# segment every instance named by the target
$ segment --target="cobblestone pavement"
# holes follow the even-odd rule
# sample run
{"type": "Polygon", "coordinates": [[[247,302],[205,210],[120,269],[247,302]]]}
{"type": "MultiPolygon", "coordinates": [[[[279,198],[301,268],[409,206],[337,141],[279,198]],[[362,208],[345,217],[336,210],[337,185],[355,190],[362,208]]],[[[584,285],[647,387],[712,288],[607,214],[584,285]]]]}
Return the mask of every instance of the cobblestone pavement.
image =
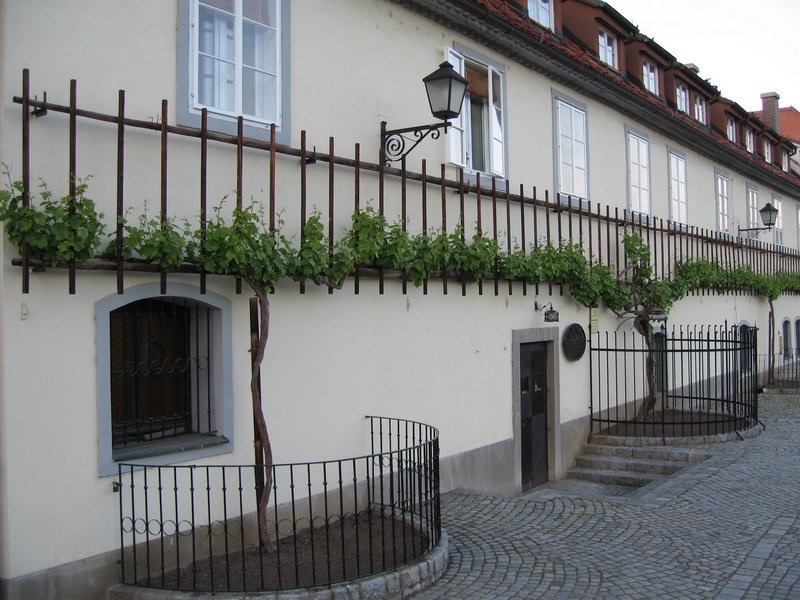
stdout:
{"type": "Polygon", "coordinates": [[[665,483],[620,496],[620,490],[581,485],[548,486],[516,499],[455,492],[443,495],[443,522],[450,538],[450,565],[444,577],[433,587],[415,596],[415,600],[444,599],[543,598],[566,599],[588,598],[657,599],[719,598],[800,599],[800,396],[760,396],[760,416],[768,429],[760,437],[703,447],[715,455],[670,477],[665,483]]]}

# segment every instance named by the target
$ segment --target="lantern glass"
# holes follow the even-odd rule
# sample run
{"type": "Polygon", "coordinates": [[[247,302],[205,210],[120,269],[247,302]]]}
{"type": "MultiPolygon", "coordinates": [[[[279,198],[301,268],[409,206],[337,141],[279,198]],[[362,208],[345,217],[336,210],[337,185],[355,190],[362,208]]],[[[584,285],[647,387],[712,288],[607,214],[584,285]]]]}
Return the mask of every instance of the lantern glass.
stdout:
{"type": "Polygon", "coordinates": [[[431,110],[434,117],[445,120],[456,118],[460,113],[468,81],[455,71],[450,63],[445,61],[440,65],[438,69],[423,79],[431,110]]]}
{"type": "Polygon", "coordinates": [[[759,212],[761,216],[762,221],[765,226],[770,228],[774,226],[777,220],[779,210],[770,203],[767,203],[759,212]]]}

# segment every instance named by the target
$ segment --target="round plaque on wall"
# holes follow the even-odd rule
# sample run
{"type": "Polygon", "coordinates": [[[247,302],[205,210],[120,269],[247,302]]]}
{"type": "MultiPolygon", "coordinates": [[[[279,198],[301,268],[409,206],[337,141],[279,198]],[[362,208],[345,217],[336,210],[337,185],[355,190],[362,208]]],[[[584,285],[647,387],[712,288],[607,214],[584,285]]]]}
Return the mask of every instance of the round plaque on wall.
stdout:
{"type": "Polygon", "coordinates": [[[580,324],[574,323],[568,326],[564,332],[562,338],[562,346],[564,353],[569,360],[574,361],[579,360],[584,355],[586,348],[586,335],[583,327],[580,324]]]}

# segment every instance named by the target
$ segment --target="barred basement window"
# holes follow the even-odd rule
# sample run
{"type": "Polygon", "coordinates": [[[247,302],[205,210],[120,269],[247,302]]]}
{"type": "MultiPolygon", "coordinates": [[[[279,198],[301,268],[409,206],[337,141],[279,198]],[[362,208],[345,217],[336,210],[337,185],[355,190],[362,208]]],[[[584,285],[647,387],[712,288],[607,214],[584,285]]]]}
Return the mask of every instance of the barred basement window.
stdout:
{"type": "Polygon", "coordinates": [[[177,282],[169,284],[170,296],[161,296],[159,282],[148,282],[126,289],[124,295],[111,294],[95,302],[97,363],[98,471],[100,476],[116,475],[119,463],[146,458],[147,464],[165,465],[231,452],[233,443],[233,407],[232,305],[230,300],[209,290],[203,295],[197,287],[177,282]]]}

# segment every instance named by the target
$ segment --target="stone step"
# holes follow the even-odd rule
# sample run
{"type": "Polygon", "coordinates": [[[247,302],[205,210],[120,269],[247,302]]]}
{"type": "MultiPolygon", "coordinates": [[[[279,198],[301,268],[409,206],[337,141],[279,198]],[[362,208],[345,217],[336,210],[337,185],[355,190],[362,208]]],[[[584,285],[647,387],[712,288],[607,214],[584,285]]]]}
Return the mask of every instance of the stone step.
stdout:
{"type": "Polygon", "coordinates": [[[611,471],[634,471],[640,473],[665,475],[674,473],[686,466],[685,462],[621,456],[614,456],[590,454],[576,456],[576,466],[580,468],[611,471]]]}
{"type": "Polygon", "coordinates": [[[573,478],[606,484],[627,486],[632,487],[641,487],[650,483],[661,476],[653,474],[646,474],[629,471],[590,469],[577,467],[569,471],[568,476],[573,478]]]}
{"type": "Polygon", "coordinates": [[[585,446],[584,453],[590,455],[611,456],[681,462],[686,463],[699,463],[709,458],[711,454],[702,450],[691,448],[660,446],[642,446],[638,447],[626,446],[612,446],[590,443],[585,446]]]}

